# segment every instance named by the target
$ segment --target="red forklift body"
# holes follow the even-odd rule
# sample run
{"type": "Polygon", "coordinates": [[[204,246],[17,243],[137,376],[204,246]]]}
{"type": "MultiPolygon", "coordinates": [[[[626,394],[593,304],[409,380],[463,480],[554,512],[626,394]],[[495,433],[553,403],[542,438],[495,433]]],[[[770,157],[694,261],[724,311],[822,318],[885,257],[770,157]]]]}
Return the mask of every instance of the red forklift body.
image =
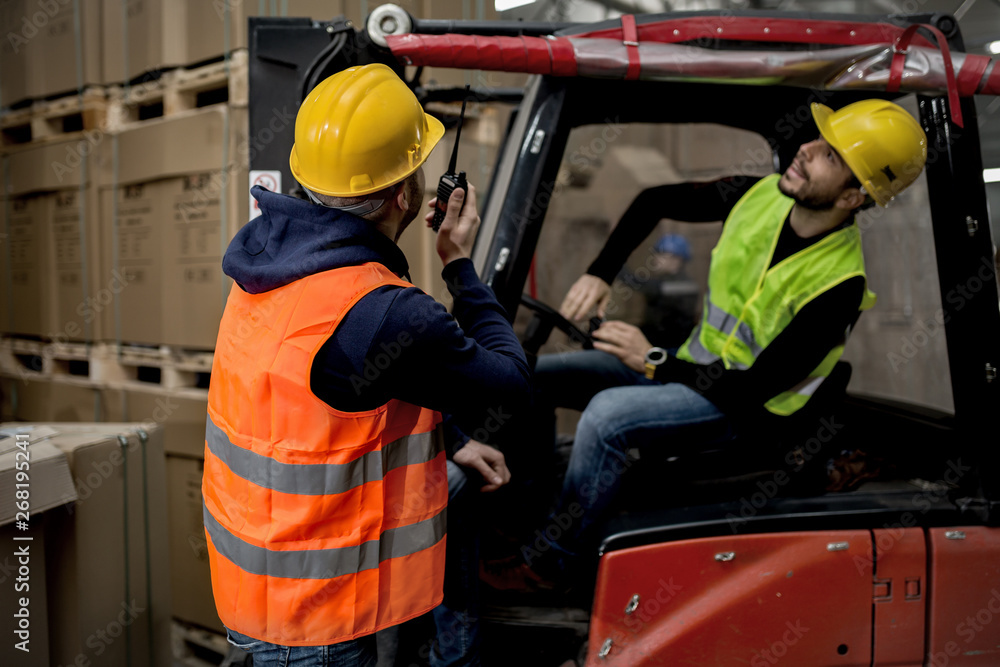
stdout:
{"type": "Polygon", "coordinates": [[[946,665],[983,667],[1000,665],[1000,529],[975,526],[948,528],[931,528],[927,532],[928,566],[930,577],[928,589],[927,666],[942,667],[946,665]]]}
{"type": "Polygon", "coordinates": [[[587,665],[748,665],[759,667],[775,664],[861,666],[870,664],[872,649],[872,540],[869,530],[782,533],[703,538],[615,551],[602,558],[593,610],[587,665]]]}

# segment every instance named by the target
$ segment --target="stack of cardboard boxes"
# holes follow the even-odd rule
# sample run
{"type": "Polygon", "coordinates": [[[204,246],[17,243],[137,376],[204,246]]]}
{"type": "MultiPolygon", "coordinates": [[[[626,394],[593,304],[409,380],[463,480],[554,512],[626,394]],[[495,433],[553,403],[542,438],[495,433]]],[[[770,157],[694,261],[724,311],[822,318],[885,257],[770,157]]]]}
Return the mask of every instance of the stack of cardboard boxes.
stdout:
{"type": "MultiPolygon", "coordinates": [[[[5,35],[0,45],[0,108],[21,106],[27,101],[71,94],[91,85],[113,85],[134,81],[155,72],[212,61],[247,46],[247,19],[256,16],[302,16],[324,21],[342,15],[360,27],[369,13],[384,2],[373,0],[0,0],[0,34],[5,35]]],[[[439,19],[496,19],[493,3],[479,3],[462,0],[398,0],[394,2],[416,17],[439,19]]],[[[468,75],[464,71],[440,69],[428,71],[428,80],[440,83],[461,83],[468,75]]]]}
{"type": "MultiPolygon", "coordinates": [[[[249,217],[246,23],[249,16],[347,16],[359,26],[377,0],[126,0],[0,0],[0,98],[0,232],[6,234],[0,257],[0,419],[34,423],[79,422],[80,432],[60,423],[53,438],[65,442],[75,487],[91,490],[86,476],[112,453],[119,432],[99,422],[145,423],[152,444],[125,469],[114,463],[113,485],[100,482],[102,501],[52,510],[40,530],[49,548],[49,628],[68,637],[64,645],[49,636],[51,664],[74,664],[81,656],[97,664],[168,664],[161,633],[164,618],[222,632],[211,594],[201,495],[208,379],[219,320],[232,282],[221,273],[221,257],[229,241],[249,217]],[[130,639],[105,648],[95,633],[110,623],[101,619],[130,594],[153,622],[126,620],[130,639]],[[98,508],[119,518],[101,529],[83,508],[98,508]],[[99,536],[108,552],[127,554],[109,565],[89,541],[99,536]],[[136,497],[142,477],[155,493],[136,497]],[[171,581],[169,600],[160,590],[171,581]]],[[[458,166],[484,191],[509,110],[471,105],[458,166]]],[[[431,235],[418,220],[401,241],[414,282],[439,299],[448,301],[431,235]]],[[[414,0],[397,3],[419,18],[497,18],[491,7],[482,17],[471,2],[414,0]]],[[[429,193],[445,169],[455,136],[451,130],[426,167],[429,193]]],[[[460,69],[424,72],[429,85],[482,84],[460,69]]],[[[514,77],[487,74],[486,86],[518,85],[514,77]]]]}

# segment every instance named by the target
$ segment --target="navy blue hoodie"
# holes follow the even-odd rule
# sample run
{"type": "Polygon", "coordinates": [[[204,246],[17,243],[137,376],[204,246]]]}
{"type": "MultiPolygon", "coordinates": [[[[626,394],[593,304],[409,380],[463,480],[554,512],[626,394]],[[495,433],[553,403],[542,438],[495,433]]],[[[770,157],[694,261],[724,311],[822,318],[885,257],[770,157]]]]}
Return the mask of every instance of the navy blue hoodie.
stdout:
{"type": "MultiPolygon", "coordinates": [[[[441,273],[454,300],[453,318],[440,303],[417,288],[380,287],[357,301],[315,357],[309,384],[314,394],[336,410],[356,412],[373,409],[394,398],[452,415],[465,432],[473,434],[487,422],[501,421],[528,398],[529,367],[521,347],[491,289],[480,281],[469,259],[451,261],[441,273]]],[[[252,192],[263,212],[239,231],[224,254],[223,269],[246,292],[255,294],[269,291],[304,277],[337,268],[377,261],[402,278],[409,271],[406,259],[397,245],[366,221],[353,215],[255,187],[252,192]]],[[[454,433],[449,444],[452,451],[468,439],[454,433]]]]}

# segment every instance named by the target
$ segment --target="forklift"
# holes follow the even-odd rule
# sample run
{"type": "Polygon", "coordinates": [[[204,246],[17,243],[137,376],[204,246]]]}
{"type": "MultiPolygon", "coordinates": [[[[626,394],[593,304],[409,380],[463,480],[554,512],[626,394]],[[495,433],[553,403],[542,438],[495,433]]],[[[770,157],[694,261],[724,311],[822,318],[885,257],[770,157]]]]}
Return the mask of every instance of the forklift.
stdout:
{"type": "Polygon", "coordinates": [[[811,122],[789,122],[789,112],[819,100],[835,109],[872,96],[908,104],[926,132],[930,155],[913,204],[929,221],[925,244],[933,244],[932,285],[940,291],[937,335],[943,361],[935,380],[951,400],[944,408],[852,390],[850,378],[861,370],[841,361],[820,407],[785,434],[763,434],[710,451],[696,451],[664,463],[678,491],[671,502],[640,477],[601,534],[596,580],[587,583],[589,606],[526,605],[500,597],[483,612],[484,630],[518,628],[526,634],[491,653],[502,664],[557,664],[566,657],[588,667],[666,665],[1000,666],[1000,446],[1000,308],[974,96],[1000,91],[1000,71],[988,57],[965,54],[957,20],[947,14],[853,15],[751,11],[628,15],[597,23],[421,20],[393,5],[381,5],[358,27],[345,18],[251,18],[249,22],[250,137],[269,136],[251,151],[251,179],[261,178],[285,194],[298,194],[288,164],[294,128],[267,126],[276,109],[296,109],[314,85],[343,68],[375,62],[388,64],[412,87],[422,104],[474,101],[515,105],[487,188],[473,261],[513,320],[520,307],[534,314],[524,333],[525,350],[535,355],[555,328],[586,347],[591,336],[524,291],[572,130],[615,120],[620,124],[714,123],[755,133],[768,141],[775,171],[782,172],[816,131],[811,122]],[[838,451],[877,451],[894,462],[889,473],[834,493],[826,489],[827,463],[838,451]],[[530,73],[525,88],[434,88],[420,82],[424,66],[530,73]],[[561,647],[541,661],[525,644],[561,647]]]}

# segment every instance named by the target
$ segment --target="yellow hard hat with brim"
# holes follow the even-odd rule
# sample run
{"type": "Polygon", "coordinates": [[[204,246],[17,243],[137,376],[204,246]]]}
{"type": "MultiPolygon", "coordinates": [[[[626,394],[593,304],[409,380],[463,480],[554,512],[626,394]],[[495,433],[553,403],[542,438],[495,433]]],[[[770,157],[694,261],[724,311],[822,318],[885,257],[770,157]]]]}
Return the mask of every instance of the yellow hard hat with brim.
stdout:
{"type": "Polygon", "coordinates": [[[926,162],[927,150],[926,135],[917,120],[899,105],[885,100],[872,99],[855,102],[835,111],[817,102],[811,105],[812,114],[822,136],[839,154],[870,196],[883,207],[918,178],[926,162]]]}
{"type": "Polygon", "coordinates": [[[295,142],[290,153],[290,168],[297,181],[314,192],[336,197],[358,197],[376,192],[401,181],[417,171],[444,134],[442,122],[425,113],[410,88],[385,64],[371,64],[346,69],[325,79],[310,92],[299,109],[295,124],[295,142]]]}

